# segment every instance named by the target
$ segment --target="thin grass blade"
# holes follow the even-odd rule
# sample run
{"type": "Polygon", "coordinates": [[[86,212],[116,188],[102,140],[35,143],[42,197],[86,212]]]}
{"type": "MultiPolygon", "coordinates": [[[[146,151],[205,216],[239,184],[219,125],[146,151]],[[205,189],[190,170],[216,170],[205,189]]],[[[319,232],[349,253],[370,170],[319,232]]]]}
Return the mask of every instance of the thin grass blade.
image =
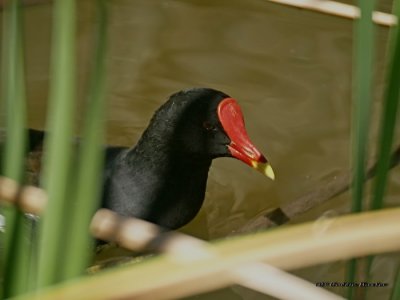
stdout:
{"type": "Polygon", "coordinates": [[[50,104],[47,125],[48,133],[45,143],[46,155],[42,181],[49,197],[49,203],[41,221],[41,235],[39,245],[38,280],[37,287],[43,287],[59,281],[60,269],[60,262],[63,256],[63,229],[65,225],[65,220],[68,216],[68,211],[65,211],[68,194],[71,190],[69,178],[69,171],[72,160],[72,147],[73,119],[75,96],[75,0],[56,0],[54,4],[54,22],[52,52],[52,80],[50,90],[50,104]]]}
{"type": "MultiPolygon", "coordinates": [[[[366,173],[366,164],[368,140],[369,124],[372,96],[371,92],[373,68],[373,56],[374,26],[372,20],[372,15],[374,4],[374,0],[367,0],[363,1],[359,1],[359,5],[361,14],[360,18],[355,24],[354,46],[353,93],[354,104],[353,113],[353,135],[352,139],[353,143],[352,147],[353,159],[353,178],[352,201],[352,212],[360,212],[363,207],[364,184],[366,173]]],[[[357,266],[357,261],[353,260],[348,264],[347,279],[348,282],[355,282],[357,266]]],[[[354,295],[352,287],[348,289],[348,298],[353,299],[354,295]]]]}
{"type": "MultiPolygon", "coordinates": [[[[400,99],[400,31],[400,27],[398,24],[397,27],[392,28],[391,31],[389,50],[391,55],[391,60],[388,66],[388,86],[386,91],[384,107],[381,126],[381,142],[379,150],[377,173],[376,182],[375,180],[373,199],[371,205],[371,209],[377,209],[383,206],[383,200],[387,182],[388,171],[387,160],[391,158],[387,157],[387,152],[391,150],[393,142],[394,127],[396,123],[397,112],[400,99]]],[[[400,300],[400,267],[395,278],[390,300],[400,300]]],[[[400,20],[400,0],[395,0],[393,3],[393,14],[396,15],[398,20],[400,20]]]]}
{"type": "Polygon", "coordinates": [[[400,300],[400,266],[397,271],[396,277],[395,280],[392,291],[390,300],[400,300]]]}
{"type": "MultiPolygon", "coordinates": [[[[23,38],[22,27],[21,4],[19,0],[13,0],[8,2],[4,12],[2,72],[2,96],[6,111],[6,139],[4,149],[2,165],[2,174],[19,182],[23,181],[23,174],[25,143],[26,106],[25,91],[24,59],[22,43],[23,38]]],[[[24,214],[14,207],[8,207],[3,209],[6,222],[6,230],[4,238],[2,255],[1,259],[2,273],[4,277],[2,293],[5,298],[22,293],[27,291],[27,278],[29,262],[29,242],[27,236],[28,235],[24,214]]]]}
{"type": "MultiPolygon", "coordinates": [[[[384,98],[383,111],[381,119],[380,138],[378,146],[378,154],[377,173],[373,189],[373,196],[371,204],[371,209],[378,209],[383,207],[383,203],[384,195],[387,183],[388,173],[390,165],[390,155],[393,143],[394,132],[396,123],[400,91],[400,33],[399,26],[397,26],[392,28],[390,39],[389,52],[389,58],[387,80],[387,86],[384,98]]],[[[394,12],[399,19],[400,13],[400,1],[394,1],[394,12]]]]}
{"type": "Polygon", "coordinates": [[[104,144],[104,111],[105,99],[104,95],[105,83],[105,60],[107,36],[107,28],[106,24],[107,18],[107,10],[105,0],[97,0],[98,18],[97,42],[95,56],[91,76],[91,82],[86,110],[86,117],[84,131],[79,155],[79,159],[76,192],[74,209],[71,213],[71,217],[74,221],[70,227],[65,259],[66,263],[64,273],[64,278],[69,278],[81,275],[88,265],[92,252],[91,243],[92,239],[89,233],[89,225],[92,217],[98,205],[102,183],[102,169],[104,157],[103,142],[104,144]]]}

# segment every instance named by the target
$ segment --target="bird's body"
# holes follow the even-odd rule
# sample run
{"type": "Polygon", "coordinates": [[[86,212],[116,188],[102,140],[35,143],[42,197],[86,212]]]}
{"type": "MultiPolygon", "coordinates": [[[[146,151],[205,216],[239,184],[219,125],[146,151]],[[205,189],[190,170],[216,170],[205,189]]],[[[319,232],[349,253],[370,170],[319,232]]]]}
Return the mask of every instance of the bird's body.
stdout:
{"type": "MultiPolygon", "coordinates": [[[[243,117],[238,104],[226,94],[212,89],[199,88],[183,91],[173,95],[157,110],[137,144],[133,148],[115,147],[107,147],[105,157],[102,207],[108,208],[122,215],[144,219],[170,229],[179,228],[193,219],[200,209],[204,200],[209,169],[214,158],[226,156],[235,157],[263,172],[269,177],[273,177],[272,170],[264,157],[253,145],[248,138],[244,128],[243,117]]],[[[30,129],[30,153],[40,150],[44,134],[40,131],[30,129]]]]}
{"type": "Polygon", "coordinates": [[[161,157],[147,159],[133,149],[122,150],[122,151],[107,163],[102,206],[110,209],[122,215],[142,218],[167,228],[173,229],[181,227],[193,219],[201,207],[204,199],[207,179],[211,160],[192,161],[181,157],[168,156],[166,160],[161,157]]]}

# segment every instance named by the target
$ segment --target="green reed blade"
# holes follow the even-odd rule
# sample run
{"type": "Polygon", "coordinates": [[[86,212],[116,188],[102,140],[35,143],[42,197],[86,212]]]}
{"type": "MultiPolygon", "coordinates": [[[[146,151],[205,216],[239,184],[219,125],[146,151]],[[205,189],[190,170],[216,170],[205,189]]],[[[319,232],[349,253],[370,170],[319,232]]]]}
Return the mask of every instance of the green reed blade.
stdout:
{"type": "Polygon", "coordinates": [[[65,203],[69,200],[67,195],[70,191],[69,171],[72,160],[72,149],[73,119],[75,96],[75,0],[56,0],[53,5],[54,9],[53,15],[54,21],[52,48],[52,66],[49,111],[47,123],[48,133],[46,140],[46,154],[42,182],[48,194],[49,202],[41,221],[41,234],[39,244],[38,280],[37,286],[42,287],[57,282],[60,271],[60,265],[63,255],[63,227],[68,214],[65,203]]]}
{"type": "MultiPolygon", "coordinates": [[[[352,201],[352,212],[361,212],[363,205],[363,201],[365,174],[365,167],[367,154],[369,123],[372,95],[371,91],[373,68],[373,54],[374,26],[372,20],[372,15],[374,4],[374,0],[359,1],[359,5],[361,13],[360,19],[355,24],[354,46],[353,95],[354,100],[353,117],[353,143],[352,147],[353,157],[353,178],[352,201]]],[[[348,282],[354,282],[356,277],[357,261],[351,261],[348,266],[347,279],[348,282]]],[[[353,300],[353,289],[349,287],[348,294],[348,298],[353,300]]]]}
{"type": "Polygon", "coordinates": [[[362,209],[362,205],[365,176],[365,166],[367,154],[368,138],[369,124],[372,95],[371,91],[373,67],[373,54],[374,26],[372,22],[372,13],[374,5],[374,1],[360,1],[361,17],[356,23],[355,38],[355,50],[354,57],[355,63],[354,67],[353,88],[354,105],[353,120],[353,163],[354,167],[353,174],[352,212],[360,212],[362,209]]]}
{"type": "MultiPolygon", "coordinates": [[[[21,182],[23,178],[23,174],[25,143],[26,105],[25,92],[24,59],[22,43],[23,36],[20,6],[21,4],[19,0],[13,0],[8,2],[4,12],[2,72],[2,96],[6,109],[6,138],[3,156],[3,175],[15,180],[21,182]]],[[[28,234],[24,214],[14,207],[5,207],[3,211],[6,221],[6,230],[4,238],[2,242],[4,248],[2,252],[1,259],[2,273],[4,277],[2,289],[3,297],[8,297],[22,293],[27,291],[27,278],[29,262],[29,245],[28,234]]]]}
{"type": "MultiPolygon", "coordinates": [[[[385,191],[390,163],[390,154],[393,143],[393,139],[396,121],[400,91],[400,33],[399,26],[392,28],[389,49],[389,59],[387,79],[387,86],[384,98],[383,111],[381,119],[380,138],[378,148],[377,174],[373,189],[373,196],[371,204],[371,209],[380,209],[383,205],[383,199],[385,191]]],[[[398,0],[394,2],[395,7],[394,12],[397,16],[398,20],[400,20],[400,5],[398,0]]]]}
{"type": "Polygon", "coordinates": [[[107,36],[106,33],[107,10],[105,0],[98,0],[98,25],[96,49],[91,76],[91,80],[86,111],[86,118],[79,158],[76,193],[74,209],[71,213],[71,217],[74,221],[69,228],[69,237],[66,251],[64,277],[69,278],[81,275],[87,267],[91,257],[92,251],[91,247],[92,241],[88,230],[91,219],[98,205],[102,183],[102,176],[104,132],[104,111],[105,99],[104,95],[105,85],[105,60],[107,36]]]}
{"type": "Polygon", "coordinates": [[[395,280],[392,291],[390,299],[393,300],[400,300],[400,266],[397,271],[396,277],[395,280]]]}
{"type": "MultiPolygon", "coordinates": [[[[383,199],[385,191],[388,173],[388,160],[390,160],[387,153],[391,150],[393,142],[394,127],[396,122],[398,103],[400,99],[400,27],[399,25],[391,29],[390,37],[389,52],[391,56],[388,67],[388,84],[385,95],[384,104],[384,109],[382,115],[380,138],[380,142],[378,156],[377,176],[374,185],[374,192],[371,207],[373,209],[377,209],[383,207],[383,199]]],[[[395,278],[394,285],[390,300],[400,300],[400,267],[395,278]]],[[[393,3],[393,14],[396,15],[398,20],[400,20],[400,0],[395,0],[393,3]]]]}
{"type": "Polygon", "coordinates": [[[392,290],[390,298],[390,300],[400,300],[400,267],[399,267],[395,276],[392,290]]]}

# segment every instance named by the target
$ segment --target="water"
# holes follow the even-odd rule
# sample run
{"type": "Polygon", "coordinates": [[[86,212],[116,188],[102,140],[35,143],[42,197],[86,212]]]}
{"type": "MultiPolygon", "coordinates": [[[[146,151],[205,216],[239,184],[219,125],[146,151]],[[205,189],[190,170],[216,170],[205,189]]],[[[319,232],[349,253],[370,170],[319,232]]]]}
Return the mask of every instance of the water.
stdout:
{"type": "MultiPolygon", "coordinates": [[[[257,216],[283,203],[287,203],[349,171],[352,50],[352,21],[278,5],[261,0],[222,0],[148,1],[116,0],[109,2],[110,14],[107,97],[108,101],[108,128],[107,139],[110,144],[133,145],[145,127],[154,110],[173,92],[193,86],[204,86],[219,89],[237,99],[243,109],[249,134],[256,145],[270,159],[276,174],[276,181],[272,182],[247,166],[232,159],[220,159],[214,162],[209,177],[206,201],[198,217],[182,230],[198,237],[206,239],[223,238],[235,232],[257,216]]],[[[50,6],[43,4],[28,7],[26,17],[27,25],[29,114],[29,124],[36,128],[44,128],[48,85],[50,24],[50,6]]],[[[79,84],[78,102],[80,107],[87,84],[88,69],[93,45],[94,7],[87,1],[79,1],[79,23],[77,52],[79,57],[79,67],[77,77],[79,84]]],[[[378,109],[384,81],[384,58],[387,29],[379,26],[377,35],[375,94],[372,140],[376,138],[378,109]]],[[[315,281],[339,280],[343,270],[343,264],[337,264],[300,271],[305,278],[315,281]]],[[[329,210],[339,213],[347,211],[349,198],[347,194],[319,207],[295,221],[315,220],[329,210]]],[[[264,296],[238,287],[197,297],[203,299],[234,299],[239,296],[248,299],[268,299],[264,296]]],[[[400,177],[398,170],[394,170],[391,177],[388,204],[399,205],[400,177]]],[[[378,262],[383,271],[394,260],[384,257],[378,262]]],[[[380,9],[389,9],[387,1],[379,4],[380,9]]],[[[386,278],[392,270],[377,273],[386,278]]]]}

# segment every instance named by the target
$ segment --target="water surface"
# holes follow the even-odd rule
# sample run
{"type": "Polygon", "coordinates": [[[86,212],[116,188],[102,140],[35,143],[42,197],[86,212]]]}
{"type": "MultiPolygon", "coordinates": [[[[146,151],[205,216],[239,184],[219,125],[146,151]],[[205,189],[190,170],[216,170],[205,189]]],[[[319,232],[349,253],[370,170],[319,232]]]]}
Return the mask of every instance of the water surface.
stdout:
{"type": "MultiPolygon", "coordinates": [[[[247,166],[232,159],[220,159],[214,162],[209,177],[206,201],[200,214],[184,231],[204,239],[223,238],[233,233],[260,214],[284,203],[288,203],[349,171],[352,51],[352,21],[335,17],[273,4],[262,0],[239,1],[183,0],[149,1],[115,0],[109,2],[111,16],[108,61],[108,128],[107,139],[110,144],[133,145],[147,124],[153,112],[173,92],[190,87],[204,86],[219,89],[237,99],[243,109],[249,134],[256,145],[270,160],[276,173],[276,181],[272,182],[247,166]]],[[[45,4],[28,7],[26,17],[29,100],[29,125],[40,129],[44,126],[48,83],[50,22],[50,7],[45,4]]],[[[93,44],[94,9],[89,1],[79,1],[79,18],[78,45],[79,67],[77,77],[80,89],[77,98],[80,108],[87,85],[88,70],[93,44]]],[[[387,38],[387,28],[378,27],[377,38],[374,116],[371,130],[373,141],[376,137],[378,109],[383,87],[385,45],[387,38]]],[[[304,277],[314,281],[342,280],[343,263],[300,271],[304,277]]],[[[296,221],[314,220],[329,210],[338,215],[348,209],[349,195],[343,195],[305,215],[296,221]]],[[[269,299],[262,295],[238,288],[196,297],[210,299],[269,299]]],[[[388,204],[399,204],[400,180],[399,171],[392,171],[388,204]]],[[[376,265],[379,281],[385,281],[392,271],[387,264],[393,265],[393,260],[383,257],[376,265]]],[[[379,4],[380,9],[389,9],[387,1],[379,4]]],[[[373,290],[370,296],[375,297],[373,290]]]]}

